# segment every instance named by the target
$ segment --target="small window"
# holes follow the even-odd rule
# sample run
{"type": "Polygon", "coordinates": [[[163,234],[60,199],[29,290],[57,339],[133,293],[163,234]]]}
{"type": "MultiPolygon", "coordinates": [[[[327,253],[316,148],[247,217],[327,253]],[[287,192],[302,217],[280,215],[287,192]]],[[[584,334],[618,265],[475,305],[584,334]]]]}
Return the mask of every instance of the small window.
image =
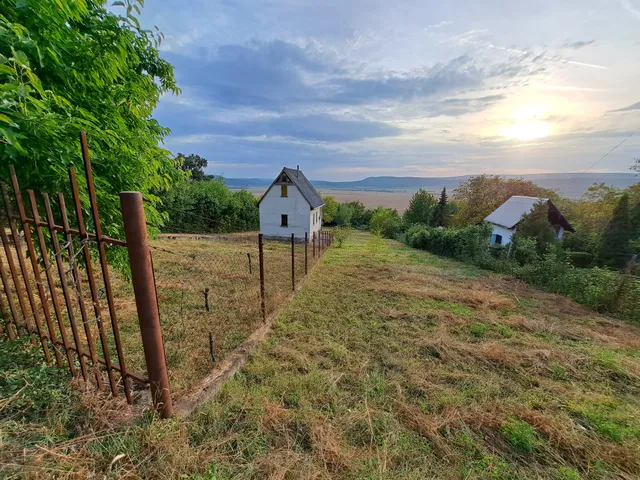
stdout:
{"type": "Polygon", "coordinates": [[[281,197],[287,197],[288,195],[288,186],[286,185],[281,185],[281,197]]]}
{"type": "Polygon", "coordinates": [[[492,234],[491,237],[491,242],[489,242],[493,245],[501,245],[502,243],[502,236],[498,234],[492,234]]]}
{"type": "Polygon", "coordinates": [[[282,214],[281,217],[281,226],[283,227],[287,227],[288,225],[288,215],[282,214]]]}

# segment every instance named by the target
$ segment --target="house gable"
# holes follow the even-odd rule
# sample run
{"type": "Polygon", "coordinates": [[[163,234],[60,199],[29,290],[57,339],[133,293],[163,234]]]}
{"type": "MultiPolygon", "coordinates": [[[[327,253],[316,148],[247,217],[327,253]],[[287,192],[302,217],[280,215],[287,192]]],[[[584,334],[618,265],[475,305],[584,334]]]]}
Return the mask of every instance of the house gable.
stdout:
{"type": "Polygon", "coordinates": [[[308,203],[311,211],[324,205],[324,202],[322,198],[303,173],[303,172],[298,169],[293,169],[284,167],[274,181],[260,199],[259,204],[263,201],[274,185],[293,185],[298,189],[307,203],[308,203]]]}

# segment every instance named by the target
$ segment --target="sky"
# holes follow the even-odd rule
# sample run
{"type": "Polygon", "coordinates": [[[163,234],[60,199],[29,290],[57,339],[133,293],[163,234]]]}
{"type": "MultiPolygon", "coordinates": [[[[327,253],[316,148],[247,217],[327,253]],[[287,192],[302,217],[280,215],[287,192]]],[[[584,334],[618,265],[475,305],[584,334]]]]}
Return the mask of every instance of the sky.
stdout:
{"type": "Polygon", "coordinates": [[[634,158],[640,157],[640,132],[629,137],[640,125],[640,0],[513,0],[417,1],[339,0],[147,0],[140,19],[145,27],[158,26],[166,37],[160,48],[162,57],[173,64],[181,94],[162,97],[153,117],[172,130],[164,145],[174,153],[196,153],[210,160],[206,173],[230,177],[273,178],[282,166],[299,166],[311,179],[345,181],[380,175],[409,176],[451,176],[482,173],[507,174],[584,171],[620,142],[625,141],[589,172],[627,172],[634,158]]]}

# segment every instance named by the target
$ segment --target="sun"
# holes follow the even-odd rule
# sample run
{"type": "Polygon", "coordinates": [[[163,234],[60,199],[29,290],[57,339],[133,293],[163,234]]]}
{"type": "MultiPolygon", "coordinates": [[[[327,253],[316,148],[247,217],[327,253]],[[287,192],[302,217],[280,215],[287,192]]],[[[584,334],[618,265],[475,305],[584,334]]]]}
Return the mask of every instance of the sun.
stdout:
{"type": "Polygon", "coordinates": [[[524,141],[534,140],[548,136],[551,132],[551,127],[549,123],[541,120],[524,120],[501,128],[499,134],[504,137],[524,141]]]}
{"type": "Polygon", "coordinates": [[[523,141],[529,141],[545,137],[551,134],[551,124],[545,120],[548,107],[544,105],[525,105],[516,109],[511,116],[511,124],[504,126],[499,129],[499,135],[508,138],[523,141]]]}

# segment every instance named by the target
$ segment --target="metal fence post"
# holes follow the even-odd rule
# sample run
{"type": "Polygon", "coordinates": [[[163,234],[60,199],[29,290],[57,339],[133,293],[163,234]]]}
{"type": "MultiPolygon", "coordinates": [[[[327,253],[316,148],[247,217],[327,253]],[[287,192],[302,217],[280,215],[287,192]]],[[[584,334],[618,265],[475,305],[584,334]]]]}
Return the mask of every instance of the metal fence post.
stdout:
{"type": "Polygon", "coordinates": [[[151,391],[154,404],[161,414],[162,418],[168,418],[173,414],[173,410],[162,335],[155,283],[142,196],[141,192],[121,192],[120,200],[134,292],[148,375],[151,386],[151,391]]]}
{"type": "Polygon", "coordinates": [[[261,311],[263,322],[267,321],[266,320],[265,292],[264,271],[264,265],[263,242],[263,234],[258,234],[259,254],[260,292],[261,311]]]}
{"type": "Polygon", "coordinates": [[[313,232],[312,235],[312,247],[313,257],[315,260],[316,256],[316,232],[313,232]]]}
{"type": "Polygon", "coordinates": [[[291,274],[292,286],[292,290],[295,291],[295,236],[293,232],[291,235],[291,274]]]}
{"type": "Polygon", "coordinates": [[[305,256],[305,275],[309,274],[308,273],[308,234],[309,233],[305,232],[305,240],[304,238],[305,246],[305,252],[304,250],[305,256]]]}

